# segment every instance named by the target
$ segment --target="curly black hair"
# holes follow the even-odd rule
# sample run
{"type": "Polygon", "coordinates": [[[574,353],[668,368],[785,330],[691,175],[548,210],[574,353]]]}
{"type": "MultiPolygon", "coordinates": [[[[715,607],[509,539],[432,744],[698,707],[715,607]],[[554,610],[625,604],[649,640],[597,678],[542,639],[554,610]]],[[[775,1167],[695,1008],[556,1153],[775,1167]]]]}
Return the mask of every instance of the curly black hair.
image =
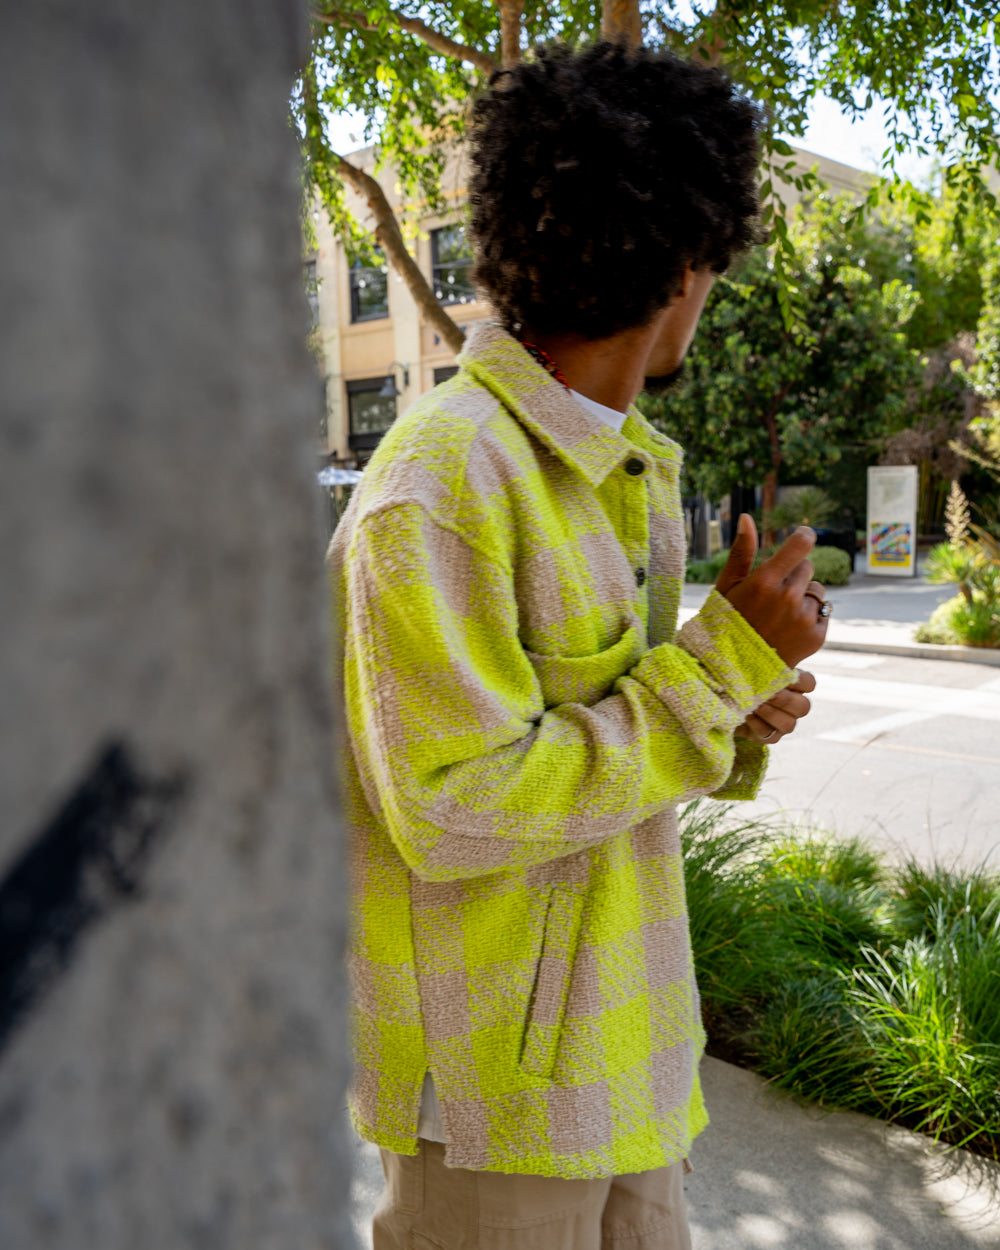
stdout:
{"type": "Polygon", "coordinates": [[[740,94],[722,70],[667,54],[602,41],[578,53],[563,45],[539,47],[532,58],[492,76],[489,91],[475,104],[471,136],[471,236],[476,256],[475,278],[508,328],[579,334],[592,340],[647,323],[679,291],[686,266],[724,272],[733,256],[758,241],[759,108],[740,94]]]}

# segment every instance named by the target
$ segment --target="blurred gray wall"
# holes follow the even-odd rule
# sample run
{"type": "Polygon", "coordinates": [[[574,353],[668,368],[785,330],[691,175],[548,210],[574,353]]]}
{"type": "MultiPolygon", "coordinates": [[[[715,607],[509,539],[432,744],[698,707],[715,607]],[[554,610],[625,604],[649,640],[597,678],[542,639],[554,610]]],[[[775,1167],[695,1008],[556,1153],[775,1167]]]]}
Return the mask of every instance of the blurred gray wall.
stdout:
{"type": "Polygon", "coordinates": [[[338,1121],[347,1066],[341,965],[344,880],[326,685],[329,650],[313,457],[318,389],[304,345],[306,326],[297,217],[297,154],[286,102],[306,45],[305,0],[174,0],[155,6],[116,0],[37,0],[0,6],[0,1006],[0,1247],[105,1250],[304,1250],[345,1245],[346,1153],[338,1121]]]}

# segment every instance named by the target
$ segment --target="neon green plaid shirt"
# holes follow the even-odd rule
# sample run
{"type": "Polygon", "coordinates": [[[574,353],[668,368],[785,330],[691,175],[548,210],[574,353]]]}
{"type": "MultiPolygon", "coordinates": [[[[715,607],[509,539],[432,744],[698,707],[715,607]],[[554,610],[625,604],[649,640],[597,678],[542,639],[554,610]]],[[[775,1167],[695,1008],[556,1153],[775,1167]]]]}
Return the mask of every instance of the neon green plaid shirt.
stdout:
{"type": "Polygon", "coordinates": [[[698,614],[676,633],[685,552],[678,482],[681,452],[631,408],[620,434],[591,416],[504,330],[489,324],[472,333],[455,377],[426,395],[395,423],[370,464],[330,548],[343,630],[353,888],[351,948],[356,1064],[351,1113],[360,1135],[395,1152],[414,1154],[423,1077],[430,1069],[439,1095],[449,1166],[581,1179],[646,1170],[678,1161],[707,1121],[696,1076],[704,1037],[691,958],[675,804],[698,794],[752,798],[766,763],[765,748],[732,736],[746,714],[796,676],[715,591],[698,614]]]}

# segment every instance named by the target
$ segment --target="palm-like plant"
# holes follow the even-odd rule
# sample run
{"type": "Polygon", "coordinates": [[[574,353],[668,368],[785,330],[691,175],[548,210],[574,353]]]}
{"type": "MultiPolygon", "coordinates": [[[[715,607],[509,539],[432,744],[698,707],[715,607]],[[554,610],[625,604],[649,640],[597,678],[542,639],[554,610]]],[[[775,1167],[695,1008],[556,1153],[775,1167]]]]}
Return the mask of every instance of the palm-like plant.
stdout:
{"type": "Polygon", "coordinates": [[[784,499],[762,517],[764,532],[789,530],[805,525],[815,528],[822,528],[836,513],[836,504],[826,492],[815,486],[803,486],[795,489],[794,493],[790,490],[784,499]]]}

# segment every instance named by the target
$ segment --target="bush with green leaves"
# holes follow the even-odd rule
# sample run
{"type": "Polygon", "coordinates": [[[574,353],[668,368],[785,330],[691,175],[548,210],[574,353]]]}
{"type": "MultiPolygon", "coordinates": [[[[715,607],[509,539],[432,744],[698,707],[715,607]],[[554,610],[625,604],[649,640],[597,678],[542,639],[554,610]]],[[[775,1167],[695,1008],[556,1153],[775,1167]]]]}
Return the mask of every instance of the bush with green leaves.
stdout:
{"type": "Polygon", "coordinates": [[[826,526],[836,515],[837,505],[824,490],[814,485],[788,488],[784,498],[769,512],[762,517],[762,525],[765,531],[790,531],[802,525],[818,528],[826,526]]]}
{"type": "Polygon", "coordinates": [[[892,868],[860,840],[838,840],[822,834],[787,833],[751,822],[733,823],[732,806],[701,801],[685,808],[682,824],[692,939],[710,1051],[752,1066],[779,1087],[832,1107],[855,1108],[1000,1160],[1000,877],[982,868],[968,870],[910,862],[892,868]]]}
{"type": "Polygon", "coordinates": [[[953,482],[946,509],[946,530],[948,540],[933,549],[926,561],[926,579],[933,584],[956,584],[960,594],[938,606],[928,622],[918,626],[914,636],[918,642],[1000,647],[1000,544],[990,530],[970,524],[968,502],[957,482],[953,482]]]}
{"type": "MultiPolygon", "coordinates": [[[[814,576],[826,586],[838,586],[847,584],[851,574],[851,561],[847,553],[836,547],[816,546],[810,556],[814,566],[814,576]]],[[[686,581],[698,584],[714,584],[728,559],[729,550],[723,550],[706,559],[690,561],[687,566],[686,581]]],[[[771,548],[760,553],[755,562],[756,566],[774,552],[771,548]]]]}

